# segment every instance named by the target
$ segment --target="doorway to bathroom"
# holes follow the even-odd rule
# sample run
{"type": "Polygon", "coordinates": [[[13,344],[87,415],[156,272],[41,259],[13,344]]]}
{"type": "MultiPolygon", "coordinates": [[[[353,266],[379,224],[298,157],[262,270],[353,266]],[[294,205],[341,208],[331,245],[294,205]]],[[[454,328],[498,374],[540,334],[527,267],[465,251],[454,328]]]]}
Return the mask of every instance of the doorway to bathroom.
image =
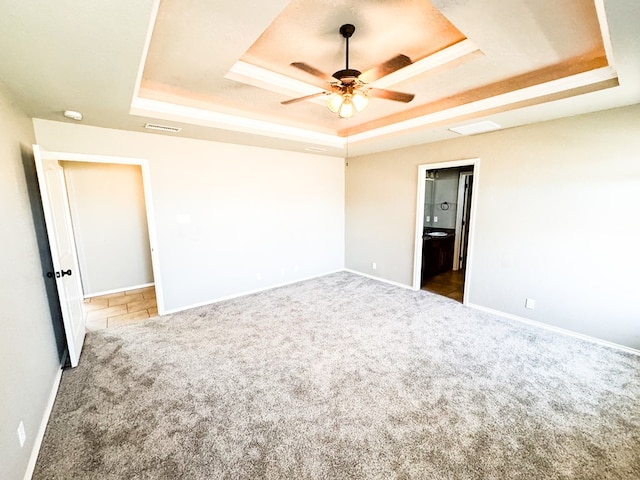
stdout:
{"type": "Polygon", "coordinates": [[[416,247],[414,269],[414,290],[423,289],[464,303],[468,296],[467,279],[469,274],[471,257],[470,251],[474,211],[474,182],[477,178],[478,159],[419,166],[418,202],[416,228],[416,247]]]}

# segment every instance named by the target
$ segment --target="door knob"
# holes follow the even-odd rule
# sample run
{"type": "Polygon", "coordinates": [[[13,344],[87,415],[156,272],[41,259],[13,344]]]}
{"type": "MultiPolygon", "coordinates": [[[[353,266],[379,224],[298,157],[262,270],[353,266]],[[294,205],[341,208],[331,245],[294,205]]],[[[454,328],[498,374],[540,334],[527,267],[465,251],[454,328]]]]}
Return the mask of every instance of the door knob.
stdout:
{"type": "MultiPolygon", "coordinates": [[[[55,272],[55,277],[58,278],[64,277],[66,275],[72,276],[72,270],[70,269],[67,270],[66,271],[64,270],[55,272]]],[[[52,272],[47,272],[46,276],[51,279],[54,275],[54,273],[52,272]]]]}

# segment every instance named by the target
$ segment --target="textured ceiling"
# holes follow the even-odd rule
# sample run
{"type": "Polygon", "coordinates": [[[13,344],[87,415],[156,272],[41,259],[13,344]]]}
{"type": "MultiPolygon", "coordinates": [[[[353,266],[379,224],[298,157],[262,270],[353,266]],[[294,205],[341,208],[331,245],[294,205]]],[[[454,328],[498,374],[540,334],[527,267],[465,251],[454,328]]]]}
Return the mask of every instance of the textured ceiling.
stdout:
{"type": "Polygon", "coordinates": [[[230,40],[235,36],[234,25],[207,1],[161,0],[144,68],[141,96],[207,109],[217,104],[225,111],[295,126],[340,134],[356,133],[496,95],[607,66],[604,41],[595,5],[585,0],[512,0],[508,2],[449,2],[441,4],[448,18],[430,2],[423,0],[395,0],[380,2],[368,0],[293,0],[281,11],[248,49],[240,54],[231,41],[224,59],[215,54],[222,33],[217,29],[224,24],[230,40]],[[356,31],[350,42],[350,67],[365,71],[398,54],[408,55],[415,63],[470,38],[477,49],[474,53],[394,84],[392,89],[415,93],[415,99],[409,104],[373,98],[368,108],[347,122],[328,111],[321,101],[281,105],[282,100],[302,95],[268,86],[228,76],[235,59],[320,88],[327,88],[321,80],[291,66],[291,62],[304,62],[330,75],[345,66],[345,42],[338,32],[340,25],[349,22],[356,24],[356,31]]]}
{"type": "Polygon", "coordinates": [[[46,3],[33,0],[5,0],[0,6],[0,80],[31,116],[59,120],[64,109],[82,110],[86,124],[141,131],[145,121],[180,125],[182,136],[298,150],[319,147],[327,155],[342,155],[347,134],[352,154],[365,153],[456,136],[446,128],[486,118],[506,127],[640,102],[640,65],[636,27],[640,19],[640,9],[637,0],[463,0],[272,0],[268,2],[192,0],[114,0],[101,4],[68,0],[46,3]],[[350,42],[350,67],[364,71],[400,53],[410,56],[414,64],[375,82],[371,86],[414,93],[416,98],[408,104],[373,98],[367,109],[347,121],[331,113],[320,98],[284,106],[280,102],[325,88],[319,79],[290,66],[290,62],[304,62],[329,74],[344,67],[345,41],[337,31],[343,23],[353,23],[357,29],[350,42]],[[241,69],[248,66],[258,72],[258,76],[241,69]]]}

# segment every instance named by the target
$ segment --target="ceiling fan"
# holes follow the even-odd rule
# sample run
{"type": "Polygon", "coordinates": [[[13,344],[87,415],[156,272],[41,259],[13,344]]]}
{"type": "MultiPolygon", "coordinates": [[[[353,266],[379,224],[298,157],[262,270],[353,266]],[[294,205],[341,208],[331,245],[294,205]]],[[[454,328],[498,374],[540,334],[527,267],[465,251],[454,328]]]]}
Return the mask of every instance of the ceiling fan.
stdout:
{"type": "Polygon", "coordinates": [[[345,69],[337,71],[331,76],[303,62],[295,62],[290,65],[323,80],[323,86],[328,83],[328,88],[324,91],[280,102],[284,105],[295,103],[328,94],[327,106],[333,112],[344,118],[349,118],[357,111],[362,111],[368,104],[368,97],[375,97],[395,101],[407,103],[414,99],[414,94],[369,87],[368,84],[411,64],[411,59],[404,55],[400,54],[370,69],[363,73],[358,70],[349,68],[349,39],[355,31],[355,26],[351,24],[345,24],[340,27],[339,32],[346,40],[346,64],[345,69]]]}

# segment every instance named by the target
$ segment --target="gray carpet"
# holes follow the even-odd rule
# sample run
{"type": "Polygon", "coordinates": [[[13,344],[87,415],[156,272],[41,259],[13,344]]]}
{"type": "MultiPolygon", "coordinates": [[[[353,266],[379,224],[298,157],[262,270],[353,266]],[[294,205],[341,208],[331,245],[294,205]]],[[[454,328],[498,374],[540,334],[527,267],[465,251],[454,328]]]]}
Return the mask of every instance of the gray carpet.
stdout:
{"type": "Polygon", "coordinates": [[[640,478],[640,357],[494,317],[426,292],[413,292],[347,273],[340,273],[130,326],[89,333],[79,368],[65,372],[37,464],[34,479],[629,479],[640,478]]]}

